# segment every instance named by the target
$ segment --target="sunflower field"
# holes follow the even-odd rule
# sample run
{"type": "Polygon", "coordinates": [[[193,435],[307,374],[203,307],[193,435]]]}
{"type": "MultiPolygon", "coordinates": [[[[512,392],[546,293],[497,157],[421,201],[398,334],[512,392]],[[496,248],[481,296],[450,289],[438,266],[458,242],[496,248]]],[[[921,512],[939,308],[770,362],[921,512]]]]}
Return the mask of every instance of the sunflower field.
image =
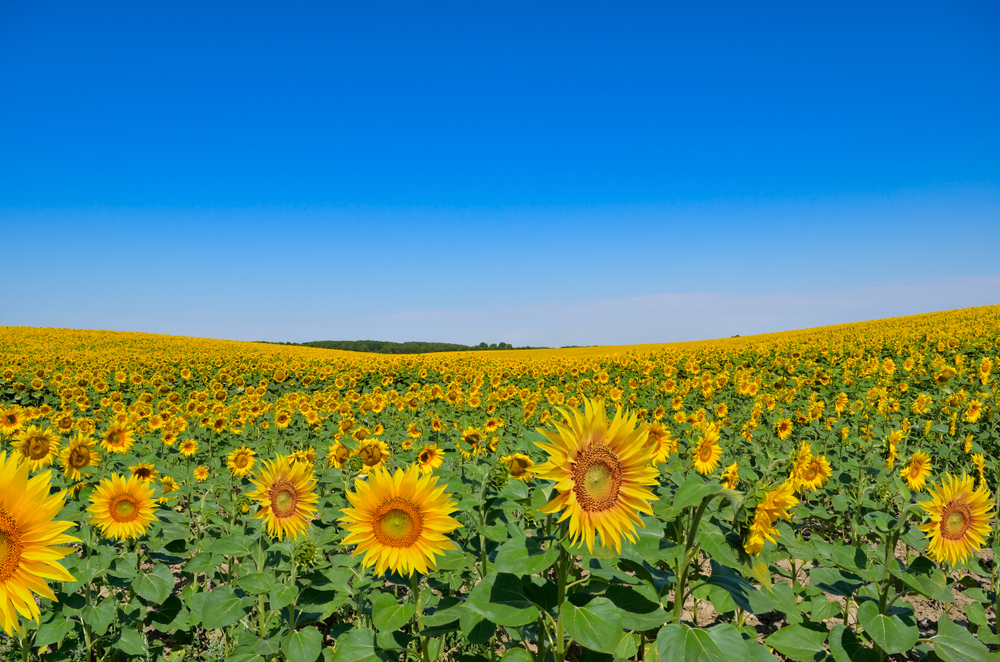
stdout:
{"type": "Polygon", "coordinates": [[[299,347],[113,332],[0,327],[0,627],[0,658],[59,660],[381,661],[534,662],[654,660],[704,662],[941,660],[947,662],[999,660],[1000,556],[997,497],[1000,480],[1000,305],[760,336],[680,344],[388,356],[299,347]]]}

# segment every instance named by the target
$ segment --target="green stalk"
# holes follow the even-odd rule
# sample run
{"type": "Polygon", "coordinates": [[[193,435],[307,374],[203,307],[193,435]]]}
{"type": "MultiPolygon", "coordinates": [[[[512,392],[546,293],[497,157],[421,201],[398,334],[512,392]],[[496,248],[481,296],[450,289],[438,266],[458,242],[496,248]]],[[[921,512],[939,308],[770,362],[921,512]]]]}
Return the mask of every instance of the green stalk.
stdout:
{"type": "Polygon", "coordinates": [[[684,554],[677,575],[678,579],[675,588],[674,623],[680,624],[685,594],[685,587],[687,576],[692,559],[692,550],[696,533],[702,517],[709,503],[715,495],[711,495],[702,500],[693,517],[686,537],[684,554]]]}
{"type": "Polygon", "coordinates": [[[415,574],[410,576],[410,583],[414,598],[415,608],[414,620],[419,639],[419,643],[421,658],[424,662],[430,662],[428,643],[428,637],[419,634],[423,631],[422,624],[422,612],[420,578],[415,574]]]}

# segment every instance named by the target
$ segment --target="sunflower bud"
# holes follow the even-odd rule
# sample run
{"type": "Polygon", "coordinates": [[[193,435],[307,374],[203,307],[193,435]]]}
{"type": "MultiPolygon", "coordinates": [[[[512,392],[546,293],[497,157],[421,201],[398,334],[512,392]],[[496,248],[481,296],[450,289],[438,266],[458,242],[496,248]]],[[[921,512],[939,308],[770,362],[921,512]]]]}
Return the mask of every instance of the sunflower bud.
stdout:
{"type": "Polygon", "coordinates": [[[352,455],[346,463],[346,468],[352,473],[356,473],[360,472],[363,467],[364,463],[363,458],[359,455],[352,455]]]}
{"type": "Polygon", "coordinates": [[[294,556],[296,564],[304,568],[313,568],[320,562],[321,558],[320,550],[315,543],[307,538],[295,545],[294,556]]]}
{"type": "Polygon", "coordinates": [[[488,480],[493,487],[498,490],[504,487],[508,481],[510,473],[507,464],[502,462],[496,462],[491,468],[488,475],[488,480]]]}

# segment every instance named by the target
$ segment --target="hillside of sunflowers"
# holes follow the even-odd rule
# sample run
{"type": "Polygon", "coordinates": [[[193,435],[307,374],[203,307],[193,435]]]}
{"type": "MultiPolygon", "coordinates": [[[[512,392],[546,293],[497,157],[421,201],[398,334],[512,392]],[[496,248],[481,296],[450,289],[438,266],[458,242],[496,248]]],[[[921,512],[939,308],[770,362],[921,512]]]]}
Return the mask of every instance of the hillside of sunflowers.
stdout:
{"type": "Polygon", "coordinates": [[[999,660],[1000,556],[997,497],[1000,480],[1000,305],[759,336],[661,345],[396,355],[116,332],[0,326],[0,627],[0,657],[24,660],[415,661],[494,662],[677,660],[707,662],[939,660],[957,662],[999,660]]]}

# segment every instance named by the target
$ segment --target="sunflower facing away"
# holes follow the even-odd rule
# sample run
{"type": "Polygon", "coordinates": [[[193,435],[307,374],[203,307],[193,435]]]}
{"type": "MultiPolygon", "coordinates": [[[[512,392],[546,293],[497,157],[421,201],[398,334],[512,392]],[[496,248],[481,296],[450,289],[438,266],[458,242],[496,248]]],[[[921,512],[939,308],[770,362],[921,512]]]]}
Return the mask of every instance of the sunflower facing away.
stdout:
{"type": "Polygon", "coordinates": [[[926,485],[926,478],[931,474],[930,456],[918,449],[912,456],[908,465],[902,468],[900,474],[906,482],[910,490],[917,491],[922,491],[926,485]]]}
{"type": "Polygon", "coordinates": [[[393,475],[383,468],[370,473],[367,480],[355,479],[355,490],[345,493],[352,507],[341,509],[346,515],[339,519],[349,533],[342,544],[358,544],[352,555],[364,554],[363,567],[374,565],[376,576],[388,570],[411,575],[415,570],[424,573],[435,566],[435,554],[443,555],[445,550],[456,547],[446,535],[462,525],[449,515],[456,510],[455,503],[445,491],[445,486],[438,486],[436,476],[421,476],[419,466],[412,465],[404,471],[399,468],[393,475]]]}
{"type": "Polygon", "coordinates": [[[102,448],[108,451],[123,454],[127,453],[134,444],[132,430],[123,424],[115,422],[108,429],[105,433],[100,444],[102,448]]]}
{"type": "Polygon", "coordinates": [[[29,466],[4,452],[0,452],[0,625],[9,636],[13,631],[20,632],[18,614],[38,622],[40,611],[32,592],[55,601],[57,599],[44,580],[76,581],[60,564],[59,560],[73,552],[73,548],[58,546],[64,543],[79,542],[76,538],[62,533],[75,524],[71,522],[53,521],[65,502],[65,493],[50,494],[51,471],[29,478],[29,466]]]}
{"type": "Polygon", "coordinates": [[[438,448],[437,444],[425,445],[417,456],[417,463],[423,475],[428,475],[432,473],[434,469],[440,468],[443,464],[444,450],[438,448]]]}
{"type": "Polygon", "coordinates": [[[573,543],[583,539],[592,552],[596,535],[600,535],[602,545],[621,551],[622,537],[635,541],[636,525],[644,526],[636,511],[652,514],[649,502],[658,499],[648,487],[657,484],[658,471],[651,465],[654,449],[646,444],[647,434],[644,428],[636,428],[636,415],[623,416],[620,409],[609,424],[603,402],[584,398],[585,411],[558,408],[565,420],[553,422],[555,431],[539,429],[549,442],[535,442],[550,457],[547,462],[535,468],[538,477],[555,481],[558,495],[539,510],[548,513],[563,512],[558,521],[569,519],[569,536],[573,543]]]}
{"type": "Polygon", "coordinates": [[[962,477],[954,477],[950,474],[945,475],[939,486],[930,487],[930,500],[918,503],[930,517],[930,521],[918,527],[929,537],[928,554],[938,562],[946,561],[953,566],[962,562],[981,547],[990,532],[990,521],[993,515],[991,495],[983,486],[973,490],[973,478],[963,473],[962,477]]]}
{"type": "Polygon", "coordinates": [[[268,535],[282,539],[286,535],[296,540],[303,533],[317,512],[315,505],[319,499],[314,490],[317,481],[310,465],[302,463],[292,463],[288,456],[278,455],[274,461],[263,461],[259,474],[250,479],[256,488],[247,495],[258,501],[261,507],[254,517],[265,520],[268,535]]]}
{"type": "Polygon", "coordinates": [[[120,539],[135,539],[143,535],[151,523],[157,519],[154,513],[155,500],[153,496],[153,485],[135,476],[124,477],[116,474],[112,478],[102,480],[91,496],[92,505],[88,508],[92,520],[102,531],[103,535],[120,539]]]}
{"type": "Polygon", "coordinates": [[[234,477],[241,478],[251,471],[256,461],[255,456],[256,452],[244,446],[234,450],[227,456],[227,466],[234,477]]]}
{"type": "Polygon", "coordinates": [[[526,482],[530,480],[534,477],[534,472],[532,469],[534,463],[527,455],[520,453],[514,453],[511,455],[502,457],[501,461],[507,465],[510,477],[519,480],[526,482]]]}
{"type": "Polygon", "coordinates": [[[78,432],[66,448],[60,452],[60,462],[63,468],[64,475],[71,480],[80,481],[83,475],[81,470],[90,466],[96,466],[100,461],[100,454],[93,448],[95,443],[93,439],[78,432]]]}
{"type": "Polygon", "coordinates": [[[17,434],[12,443],[16,451],[15,455],[23,461],[28,462],[31,471],[35,471],[51,464],[58,455],[60,451],[59,437],[49,428],[44,429],[34,426],[30,426],[17,434]]]}

